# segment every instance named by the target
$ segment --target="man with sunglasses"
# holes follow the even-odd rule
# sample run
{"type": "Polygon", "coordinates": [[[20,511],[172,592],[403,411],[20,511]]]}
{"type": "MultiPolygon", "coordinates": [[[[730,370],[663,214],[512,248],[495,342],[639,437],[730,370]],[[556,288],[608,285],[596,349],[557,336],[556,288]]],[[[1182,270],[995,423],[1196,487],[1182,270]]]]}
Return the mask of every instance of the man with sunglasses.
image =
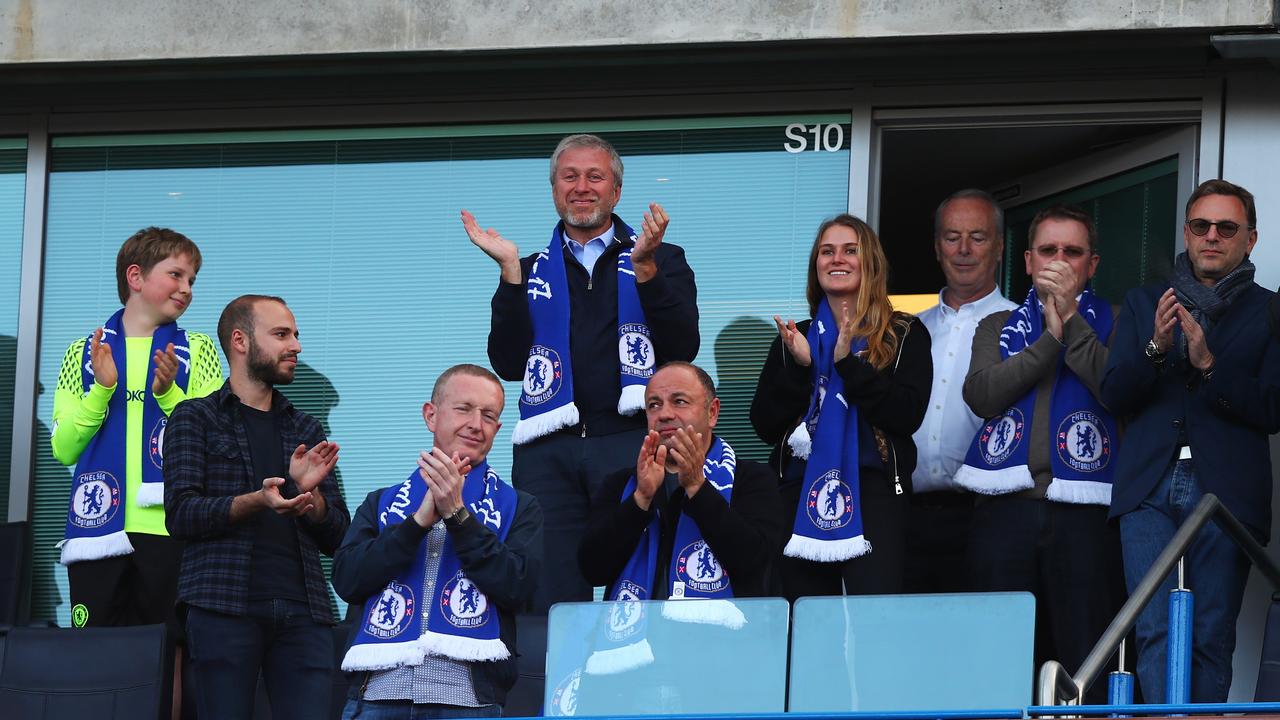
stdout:
{"type": "MultiPolygon", "coordinates": [[[[1171,281],[1137,288],[1127,295],[1102,383],[1102,400],[1128,423],[1124,449],[1119,458],[1110,516],[1119,517],[1127,587],[1132,592],[1204,494],[1213,492],[1261,543],[1269,540],[1272,487],[1268,434],[1280,431],[1280,345],[1267,328],[1266,311],[1274,294],[1255,283],[1249,255],[1258,238],[1254,197],[1243,188],[1221,179],[1202,183],[1187,200],[1183,239],[1187,250],[1176,257],[1171,281]]],[[[1214,522],[1202,529],[1186,555],[1186,583],[1195,594],[1191,702],[1225,702],[1231,682],[1235,626],[1248,573],[1247,557],[1214,522]]],[[[1139,683],[1146,702],[1165,702],[1167,591],[1175,587],[1172,574],[1137,621],[1139,683]]]]}
{"type": "MultiPolygon", "coordinates": [[[[1025,265],[1033,286],[1019,307],[991,314],[977,324],[963,396],[973,413],[986,420],[971,441],[955,482],[978,495],[971,522],[968,559],[973,591],[1031,591],[1037,597],[1036,665],[1053,658],[1075,672],[1122,602],[1119,536],[1107,517],[1119,437],[1114,420],[1098,400],[1098,386],[1107,358],[1114,313],[1110,304],[1087,287],[1098,266],[1097,233],[1090,216],[1077,207],[1057,205],[1041,210],[1030,223],[1025,265]]],[[[1091,702],[1105,701],[1105,684],[1096,683],[1087,698],[1091,702]]]]}

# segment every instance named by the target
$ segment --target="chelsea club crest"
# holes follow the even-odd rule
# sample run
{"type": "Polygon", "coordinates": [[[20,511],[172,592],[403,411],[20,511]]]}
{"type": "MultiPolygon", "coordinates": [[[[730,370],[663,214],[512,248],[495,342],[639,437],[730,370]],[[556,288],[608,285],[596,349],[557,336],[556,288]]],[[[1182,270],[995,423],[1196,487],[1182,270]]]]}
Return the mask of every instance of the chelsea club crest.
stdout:
{"type": "Polygon", "coordinates": [[[167,425],[167,418],[161,417],[151,431],[148,443],[148,453],[150,460],[157,469],[162,469],[163,447],[165,429],[167,425]]]}
{"type": "Polygon", "coordinates": [[[1004,463],[1020,444],[1024,429],[1024,416],[1019,408],[1011,408],[1002,415],[987,423],[978,435],[978,447],[984,461],[987,465],[995,466],[1004,463]]]}
{"type": "Polygon", "coordinates": [[[574,716],[576,712],[578,691],[580,686],[582,672],[582,668],[577,668],[558,684],[554,690],[548,713],[549,716],[574,716]]]}
{"type": "Polygon", "coordinates": [[[1096,472],[1106,467],[1111,457],[1110,438],[1104,423],[1100,417],[1092,412],[1086,410],[1072,413],[1066,417],[1060,425],[1055,439],[1059,457],[1066,465],[1079,472],[1096,472]]]}
{"type": "Polygon", "coordinates": [[[725,589],[728,584],[727,574],[707,543],[702,540],[697,540],[683,548],[678,555],[676,569],[678,580],[683,582],[686,588],[707,594],[719,592],[725,589]]]}
{"type": "Polygon", "coordinates": [[[630,580],[623,580],[616,593],[616,597],[610,610],[606,638],[611,642],[620,642],[635,634],[638,630],[644,612],[641,602],[646,594],[643,589],[630,580]]]}
{"type": "Polygon", "coordinates": [[[534,345],[531,349],[527,362],[523,382],[523,395],[521,402],[527,405],[539,405],[553,398],[560,390],[563,378],[562,362],[557,352],[543,345],[534,345]]]}
{"type": "Polygon", "coordinates": [[[118,510],[120,502],[120,484],[112,474],[104,471],[93,471],[79,475],[73,483],[72,504],[70,518],[71,523],[81,528],[90,529],[101,527],[111,521],[118,510]]]}
{"type": "Polygon", "coordinates": [[[805,501],[807,514],[811,522],[821,530],[827,531],[843,527],[853,519],[854,504],[851,489],[843,480],[839,469],[832,469],[815,480],[809,488],[805,501]]]}
{"type": "Polygon", "coordinates": [[[653,347],[646,325],[637,323],[626,323],[619,328],[619,340],[618,349],[622,372],[626,374],[641,377],[648,377],[652,374],[655,362],[653,347]]]}
{"type": "Polygon", "coordinates": [[[411,623],[416,613],[414,594],[410,588],[395,581],[391,581],[372,605],[364,627],[365,633],[384,640],[396,637],[405,631],[411,623]]]}
{"type": "Polygon", "coordinates": [[[441,602],[442,615],[450,624],[460,628],[474,628],[484,625],[489,618],[487,598],[469,578],[459,571],[447,583],[442,593],[441,602]]]}

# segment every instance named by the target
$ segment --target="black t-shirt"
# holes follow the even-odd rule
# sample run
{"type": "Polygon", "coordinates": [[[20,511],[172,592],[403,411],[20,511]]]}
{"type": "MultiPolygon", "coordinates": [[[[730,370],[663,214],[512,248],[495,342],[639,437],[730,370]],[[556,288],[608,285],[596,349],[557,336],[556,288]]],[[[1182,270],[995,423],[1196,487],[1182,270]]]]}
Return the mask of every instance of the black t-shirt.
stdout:
{"type": "MultiPolygon", "coordinates": [[[[278,599],[307,600],[296,523],[294,517],[282,516],[269,509],[263,509],[250,522],[254,523],[254,542],[251,557],[249,592],[249,600],[278,599]]],[[[259,482],[266,477],[285,477],[287,469],[279,425],[279,413],[274,410],[265,412],[241,404],[241,412],[249,442],[254,473],[259,482]]],[[[282,486],[281,491],[286,498],[296,496],[296,488],[282,486]]]]}

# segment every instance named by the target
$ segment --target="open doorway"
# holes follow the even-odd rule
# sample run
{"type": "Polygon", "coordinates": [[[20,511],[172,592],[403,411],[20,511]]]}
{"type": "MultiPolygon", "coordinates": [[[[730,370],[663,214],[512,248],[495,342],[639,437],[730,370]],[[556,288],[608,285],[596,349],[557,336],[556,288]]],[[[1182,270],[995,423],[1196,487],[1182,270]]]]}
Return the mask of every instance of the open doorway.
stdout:
{"type": "Polygon", "coordinates": [[[1101,263],[1096,283],[1099,293],[1118,304],[1128,289],[1167,275],[1180,244],[1181,205],[1195,184],[1197,126],[1193,123],[1155,123],[1038,124],[1020,127],[959,127],[883,128],[880,139],[881,178],[878,224],[892,271],[888,286],[904,310],[917,311],[936,303],[936,295],[944,282],[932,248],[933,214],[940,200],[956,190],[972,186],[992,192],[1006,212],[1005,263],[999,276],[1003,292],[1018,301],[1028,290],[1022,262],[1028,224],[1038,209],[1057,202],[1076,203],[1092,214],[1099,228],[1101,263]]]}

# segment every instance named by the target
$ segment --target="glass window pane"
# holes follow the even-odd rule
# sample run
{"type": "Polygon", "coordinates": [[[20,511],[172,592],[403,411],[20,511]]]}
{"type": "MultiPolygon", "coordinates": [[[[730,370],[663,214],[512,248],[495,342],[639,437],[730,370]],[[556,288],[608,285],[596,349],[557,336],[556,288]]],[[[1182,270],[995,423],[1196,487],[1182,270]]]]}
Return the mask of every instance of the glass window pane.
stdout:
{"type": "MultiPolygon", "coordinates": [[[[64,138],[55,142],[52,159],[40,376],[49,387],[68,343],[89,333],[118,307],[113,272],[114,255],[125,238],[147,224],[173,227],[198,243],[205,259],[184,327],[212,334],[220,311],[230,299],[248,292],[282,295],[297,314],[303,350],[297,379],[287,392],[296,405],[319,418],[342,448],[340,475],[349,505],[355,508],[369,490],[401,480],[429,439],[420,413],[436,375],[459,361],[485,365],[490,299],[499,279],[494,263],[470,243],[460,223],[458,210],[466,208],[531,254],[546,245],[556,218],[549,191],[549,156],[562,135],[585,128],[534,126],[479,127],[118,138],[64,138]]],[[[819,221],[847,208],[850,131],[848,115],[606,123],[593,128],[616,145],[626,165],[619,215],[637,229],[650,201],[662,203],[672,218],[666,241],[683,246],[698,279],[702,345],[698,360],[719,382],[724,404],[719,431],[747,458],[768,456],[745,420],[751,395],[773,333],[772,314],[804,317],[805,261],[819,221]]],[[[35,612],[67,621],[65,581],[53,544],[61,538],[69,474],[41,447],[35,504],[38,538],[35,612]]],[[[489,461],[508,481],[519,384],[507,383],[507,409],[489,461]]],[[[52,387],[41,398],[39,417],[51,417],[52,387]]]]}
{"type": "Polygon", "coordinates": [[[0,258],[5,258],[0,264],[0,522],[7,518],[9,494],[17,340],[23,226],[24,216],[26,150],[25,141],[0,138],[0,258]]]}

